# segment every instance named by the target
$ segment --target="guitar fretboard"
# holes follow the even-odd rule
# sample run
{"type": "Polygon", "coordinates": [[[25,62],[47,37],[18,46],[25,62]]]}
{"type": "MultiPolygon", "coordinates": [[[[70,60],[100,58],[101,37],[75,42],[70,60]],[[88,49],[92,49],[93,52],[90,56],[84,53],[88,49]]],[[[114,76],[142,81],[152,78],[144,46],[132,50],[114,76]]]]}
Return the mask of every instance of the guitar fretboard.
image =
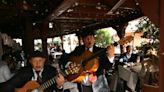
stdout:
{"type": "MultiPolygon", "coordinates": [[[[41,85],[37,88],[38,90],[42,91],[47,88],[49,87],[55,83],[56,83],[55,78],[51,78],[51,79],[47,81],[41,85]]],[[[61,71],[57,71],[59,72],[63,75],[66,76],[68,72],[67,70],[63,71],[59,70],[61,71]]]]}
{"type": "Polygon", "coordinates": [[[55,78],[53,78],[49,80],[44,83],[38,87],[38,90],[43,90],[49,87],[55,83],[55,78]]]}

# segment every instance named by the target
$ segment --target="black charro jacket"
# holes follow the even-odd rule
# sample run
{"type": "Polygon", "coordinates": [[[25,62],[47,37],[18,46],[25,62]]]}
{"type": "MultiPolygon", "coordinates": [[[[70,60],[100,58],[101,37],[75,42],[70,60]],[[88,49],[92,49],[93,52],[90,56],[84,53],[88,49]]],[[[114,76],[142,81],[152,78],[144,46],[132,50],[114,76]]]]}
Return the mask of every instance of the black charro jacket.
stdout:
{"type": "MultiPolygon", "coordinates": [[[[11,79],[6,82],[0,84],[0,91],[3,92],[14,92],[15,88],[22,88],[28,81],[32,81],[31,80],[34,75],[33,71],[31,66],[26,66],[28,67],[24,67],[20,69],[19,70],[11,79]]],[[[44,69],[42,73],[42,79],[43,83],[57,75],[57,71],[56,68],[55,68],[51,66],[44,66],[44,69]]],[[[57,89],[56,84],[55,84],[51,86],[45,90],[43,91],[46,92],[53,92],[53,90],[58,91],[56,92],[61,92],[64,90],[62,89],[57,89]]]]}

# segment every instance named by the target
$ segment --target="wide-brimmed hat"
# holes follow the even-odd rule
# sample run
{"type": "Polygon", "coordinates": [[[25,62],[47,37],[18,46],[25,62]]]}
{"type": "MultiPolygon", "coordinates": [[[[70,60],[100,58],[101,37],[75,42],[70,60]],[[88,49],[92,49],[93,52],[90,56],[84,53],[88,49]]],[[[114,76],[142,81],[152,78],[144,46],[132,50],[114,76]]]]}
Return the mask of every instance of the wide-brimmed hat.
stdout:
{"type": "Polygon", "coordinates": [[[43,53],[45,52],[38,51],[34,51],[29,57],[29,59],[33,58],[34,57],[38,57],[47,58],[47,54],[43,53]]]}
{"type": "Polygon", "coordinates": [[[94,36],[95,35],[95,31],[90,29],[84,29],[86,30],[82,30],[81,33],[81,37],[83,38],[89,35],[93,35],[94,36]]]}

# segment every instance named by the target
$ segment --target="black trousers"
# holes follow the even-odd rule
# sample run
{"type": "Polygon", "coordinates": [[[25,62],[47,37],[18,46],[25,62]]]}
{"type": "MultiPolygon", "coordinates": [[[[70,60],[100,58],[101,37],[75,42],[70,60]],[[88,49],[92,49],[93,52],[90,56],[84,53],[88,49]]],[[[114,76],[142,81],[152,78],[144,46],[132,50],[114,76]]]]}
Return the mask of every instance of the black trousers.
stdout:
{"type": "Polygon", "coordinates": [[[80,84],[78,84],[78,86],[79,92],[93,92],[92,87],[93,86],[87,86],[80,84]]]}

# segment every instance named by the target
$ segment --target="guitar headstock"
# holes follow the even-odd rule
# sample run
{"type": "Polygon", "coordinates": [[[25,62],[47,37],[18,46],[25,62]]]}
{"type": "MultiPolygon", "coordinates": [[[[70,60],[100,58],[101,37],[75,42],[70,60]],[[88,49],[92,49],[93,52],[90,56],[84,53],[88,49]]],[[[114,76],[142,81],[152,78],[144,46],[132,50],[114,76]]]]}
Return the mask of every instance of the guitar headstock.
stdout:
{"type": "Polygon", "coordinates": [[[71,74],[75,74],[79,72],[80,68],[80,64],[74,63],[70,63],[68,67],[65,71],[67,75],[71,74]]]}

